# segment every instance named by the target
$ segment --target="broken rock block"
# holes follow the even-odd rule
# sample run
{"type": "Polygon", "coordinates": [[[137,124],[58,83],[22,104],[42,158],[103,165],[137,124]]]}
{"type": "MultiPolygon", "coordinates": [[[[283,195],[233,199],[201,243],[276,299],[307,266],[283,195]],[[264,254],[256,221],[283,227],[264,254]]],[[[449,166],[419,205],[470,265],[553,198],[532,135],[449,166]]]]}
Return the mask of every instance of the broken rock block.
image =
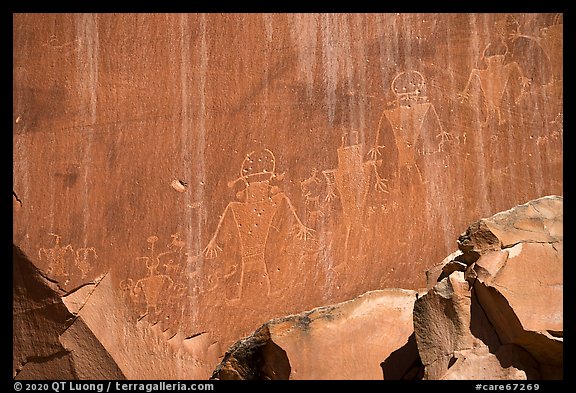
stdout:
{"type": "Polygon", "coordinates": [[[425,367],[424,379],[562,379],[563,351],[563,338],[562,197],[551,196],[538,199],[474,223],[458,239],[459,251],[446,258],[443,262],[427,272],[429,291],[417,300],[414,306],[414,328],[419,354],[425,367]],[[433,286],[432,277],[439,277],[433,286]]]}
{"type": "MultiPolygon", "coordinates": [[[[483,220],[486,226],[498,241],[501,249],[483,252],[477,261],[471,266],[467,275],[490,321],[494,326],[502,343],[518,345],[525,349],[541,364],[544,371],[544,378],[558,378],[562,376],[563,351],[563,198],[551,196],[538,199],[483,220]]],[[[474,230],[469,228],[468,232],[471,239],[476,236],[474,230]]]]}
{"type": "Polygon", "coordinates": [[[540,377],[538,364],[527,351],[516,345],[502,345],[495,331],[483,311],[473,291],[466,280],[463,272],[456,271],[440,281],[434,287],[415,302],[414,309],[414,330],[420,358],[424,366],[424,379],[441,380],[477,379],[482,380],[493,379],[497,380],[506,379],[532,379],[540,377]]]}
{"type": "Polygon", "coordinates": [[[126,379],[110,355],[103,347],[81,318],[72,310],[68,309],[61,297],[63,293],[56,285],[44,277],[17,247],[13,247],[13,375],[15,379],[51,379],[55,380],[74,379],[126,379]]]}
{"type": "Polygon", "coordinates": [[[412,318],[413,304],[416,297],[416,291],[397,289],[386,289],[366,293],[352,300],[332,306],[321,307],[304,313],[273,320],[265,324],[250,336],[239,341],[232,346],[214,372],[212,379],[378,379],[387,378],[387,369],[390,377],[401,378],[409,374],[417,376],[419,361],[413,340],[412,318]],[[391,356],[396,360],[392,365],[385,360],[391,356]]]}
{"type": "Polygon", "coordinates": [[[498,213],[491,217],[482,219],[470,225],[464,233],[458,238],[458,248],[464,254],[457,259],[469,265],[474,262],[486,252],[509,248],[519,243],[557,243],[563,240],[563,198],[559,196],[546,196],[515,207],[506,211],[498,213]]]}

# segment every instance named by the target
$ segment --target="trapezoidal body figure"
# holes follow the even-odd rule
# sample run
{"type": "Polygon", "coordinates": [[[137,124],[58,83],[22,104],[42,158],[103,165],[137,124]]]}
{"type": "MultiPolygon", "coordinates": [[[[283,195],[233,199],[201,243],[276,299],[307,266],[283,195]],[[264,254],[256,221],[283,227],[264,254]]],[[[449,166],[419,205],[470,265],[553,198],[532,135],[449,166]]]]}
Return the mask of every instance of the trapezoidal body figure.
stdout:
{"type": "Polygon", "coordinates": [[[61,244],[61,236],[53,233],[48,233],[55,238],[55,245],[51,248],[40,248],[38,252],[40,260],[46,259],[49,263],[47,273],[56,277],[61,276],[68,277],[68,270],[70,262],[74,260],[75,254],[74,249],[71,244],[63,246],[61,244]]]}
{"type": "MultiPolygon", "coordinates": [[[[378,160],[363,160],[363,150],[364,144],[358,142],[358,132],[350,132],[352,143],[346,140],[347,133],[342,138],[342,145],[337,149],[338,161],[337,169],[326,170],[322,172],[326,179],[328,191],[326,199],[331,200],[335,198],[337,190],[341,202],[343,218],[346,230],[344,249],[347,253],[352,232],[360,232],[363,224],[363,217],[369,190],[372,182],[372,172],[375,178],[374,185],[375,190],[381,192],[387,192],[387,179],[381,177],[377,171],[378,160]]],[[[334,267],[345,263],[346,257],[342,262],[334,267]]]]}
{"type": "Polygon", "coordinates": [[[280,211],[287,211],[294,219],[296,223],[296,237],[305,240],[310,237],[313,231],[301,222],[289,198],[277,187],[270,184],[270,180],[284,176],[275,174],[275,156],[270,150],[264,149],[247,154],[240,167],[239,177],[227,184],[231,188],[238,182],[243,182],[244,188],[236,194],[238,201],[229,203],[223,212],[213,236],[204,250],[205,258],[216,258],[222,250],[218,243],[218,239],[224,222],[229,219],[233,220],[240,243],[241,260],[238,273],[238,266],[234,265],[230,272],[225,273],[224,280],[239,274],[237,283],[238,287],[237,296],[228,301],[235,302],[248,297],[268,297],[271,293],[270,277],[265,259],[265,251],[270,229],[274,218],[280,211]]]}
{"type": "Polygon", "coordinates": [[[69,278],[76,276],[77,271],[73,270],[74,265],[81,274],[79,275],[81,279],[85,279],[90,271],[94,268],[94,264],[98,256],[94,247],[84,247],[76,249],[70,244],[65,245],[61,245],[61,236],[53,233],[48,233],[55,238],[55,245],[51,248],[40,248],[38,252],[40,260],[46,259],[49,263],[47,273],[56,277],[66,277],[65,286],[70,282],[69,278]]]}
{"type": "Polygon", "coordinates": [[[490,43],[484,48],[481,58],[486,64],[486,69],[473,69],[462,92],[457,95],[463,101],[469,98],[470,90],[475,82],[477,82],[482,93],[485,112],[485,118],[481,124],[487,125],[493,120],[497,120],[499,125],[506,123],[506,119],[502,115],[501,109],[503,98],[513,74],[516,73],[520,81],[521,89],[520,93],[515,99],[516,105],[525,93],[529,83],[529,79],[525,77],[518,63],[514,61],[505,63],[508,52],[508,46],[503,42],[498,43],[490,43]]]}
{"type": "Polygon", "coordinates": [[[382,114],[376,134],[375,147],[369,151],[373,159],[379,156],[379,150],[382,146],[377,145],[383,118],[386,117],[392,128],[397,149],[399,169],[404,169],[409,172],[416,171],[420,182],[424,181],[417,163],[417,153],[424,154],[443,151],[444,146],[451,138],[450,134],[444,131],[434,105],[430,102],[425,94],[426,83],[423,75],[417,71],[405,71],[395,76],[391,83],[391,89],[396,99],[391,109],[385,109],[382,114]],[[424,131],[431,126],[440,132],[433,137],[438,141],[437,146],[433,149],[428,146],[426,142],[431,139],[424,131]],[[423,143],[422,147],[418,147],[418,143],[423,143]],[[430,120],[425,120],[431,116],[430,120]]]}

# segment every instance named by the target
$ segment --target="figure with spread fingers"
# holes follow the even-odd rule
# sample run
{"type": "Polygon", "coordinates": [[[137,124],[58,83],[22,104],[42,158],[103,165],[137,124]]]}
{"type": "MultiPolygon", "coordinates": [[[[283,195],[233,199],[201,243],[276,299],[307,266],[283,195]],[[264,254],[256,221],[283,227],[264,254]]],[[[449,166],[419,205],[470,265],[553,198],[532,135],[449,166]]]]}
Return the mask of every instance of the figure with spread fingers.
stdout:
{"type": "Polygon", "coordinates": [[[380,150],[383,146],[378,146],[378,141],[383,119],[387,119],[393,132],[398,154],[398,163],[399,169],[404,169],[411,173],[415,169],[420,182],[425,182],[416,161],[418,154],[423,155],[443,151],[445,146],[452,138],[443,128],[435,108],[426,95],[426,82],[424,76],[418,71],[413,70],[400,73],[394,77],[391,83],[391,88],[396,100],[391,104],[392,108],[386,109],[382,112],[376,133],[375,146],[368,152],[374,160],[381,155],[380,150]],[[429,129],[435,129],[440,132],[432,138],[427,134],[429,129]],[[437,147],[432,149],[433,140],[437,140],[437,147]]]}
{"type": "Polygon", "coordinates": [[[357,131],[347,131],[342,137],[341,146],[337,149],[338,161],[338,168],[322,171],[327,183],[327,192],[326,201],[330,201],[336,198],[336,190],[341,202],[346,230],[344,249],[348,250],[350,237],[354,228],[357,233],[363,225],[363,216],[372,179],[374,179],[374,190],[381,192],[388,193],[387,179],[380,176],[376,167],[382,162],[378,160],[363,160],[363,143],[360,143],[357,131]]]}
{"type": "MultiPolygon", "coordinates": [[[[240,266],[239,291],[238,301],[248,286],[258,286],[258,294],[270,295],[270,279],[265,259],[265,249],[270,229],[274,218],[280,209],[285,206],[296,222],[296,237],[305,240],[310,237],[313,231],[301,222],[289,198],[276,186],[271,186],[270,181],[274,179],[282,180],[283,174],[279,175],[275,174],[275,156],[269,149],[254,151],[246,155],[241,165],[239,177],[227,184],[230,188],[240,181],[244,183],[244,188],[236,194],[239,201],[229,203],[223,213],[213,236],[204,250],[205,258],[215,258],[222,250],[217,241],[222,226],[226,219],[232,218],[235,224],[240,242],[241,262],[240,266]]],[[[226,274],[225,279],[237,273],[235,270],[226,274]]]]}
{"type": "Polygon", "coordinates": [[[502,115],[501,110],[502,101],[510,79],[516,73],[520,82],[521,88],[520,94],[515,99],[515,103],[518,104],[522,96],[526,94],[527,89],[530,84],[530,80],[524,75],[518,63],[514,61],[505,63],[508,52],[508,46],[503,42],[495,42],[487,44],[482,53],[482,59],[488,66],[484,69],[473,69],[462,92],[457,95],[462,103],[470,98],[469,92],[472,86],[473,82],[477,81],[483,96],[483,101],[486,114],[482,125],[487,125],[492,119],[496,119],[499,125],[505,124],[506,120],[502,115]]]}

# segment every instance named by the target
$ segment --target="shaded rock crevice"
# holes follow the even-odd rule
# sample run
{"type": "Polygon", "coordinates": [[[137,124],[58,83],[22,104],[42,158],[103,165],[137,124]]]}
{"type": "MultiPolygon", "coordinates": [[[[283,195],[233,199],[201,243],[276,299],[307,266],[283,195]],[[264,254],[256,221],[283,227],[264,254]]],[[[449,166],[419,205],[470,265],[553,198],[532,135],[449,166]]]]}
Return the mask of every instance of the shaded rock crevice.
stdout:
{"type": "Polygon", "coordinates": [[[71,312],[65,303],[57,285],[43,276],[40,272],[18,247],[13,246],[13,377],[19,379],[124,379],[123,375],[109,354],[90,330],[76,314],[71,312]]]}
{"type": "Polygon", "coordinates": [[[21,199],[20,199],[17,194],[13,189],[13,196],[14,200],[18,203],[19,208],[22,208],[23,204],[21,199]]]}
{"type": "Polygon", "coordinates": [[[473,223],[458,239],[460,255],[455,254],[426,274],[429,279],[436,274],[437,281],[428,292],[417,300],[415,306],[415,331],[420,355],[425,361],[425,379],[467,379],[471,378],[516,379],[561,379],[563,359],[562,318],[562,202],[562,197],[550,196],[535,200],[473,223]],[[455,316],[454,311],[459,299],[453,292],[446,291],[446,283],[463,278],[468,282],[471,302],[468,306],[458,308],[455,316]],[[449,328],[458,318],[470,319],[469,332],[449,328]],[[454,341],[463,340],[469,335],[474,345],[469,349],[449,347],[454,341]],[[464,273],[449,266],[454,259],[468,264],[464,273]],[[441,292],[452,296],[443,296],[451,303],[441,306],[433,301],[441,292]],[[450,356],[445,352],[452,352],[455,358],[462,358],[449,367],[444,358],[450,356]],[[452,338],[431,334],[426,328],[440,329],[452,338]],[[466,359],[474,359],[479,364],[484,364],[483,370],[468,365],[466,359]],[[448,345],[449,351],[443,350],[448,345]]]}
{"type": "Polygon", "coordinates": [[[424,366],[419,355],[415,335],[411,334],[404,346],[392,352],[380,365],[382,367],[383,379],[388,380],[422,380],[424,373],[424,366]]]}
{"type": "Polygon", "coordinates": [[[285,351],[273,342],[271,338],[268,326],[265,325],[260,328],[252,335],[234,344],[226,353],[223,360],[215,370],[211,378],[212,379],[243,380],[270,380],[289,379],[291,371],[290,363],[285,351]]]}

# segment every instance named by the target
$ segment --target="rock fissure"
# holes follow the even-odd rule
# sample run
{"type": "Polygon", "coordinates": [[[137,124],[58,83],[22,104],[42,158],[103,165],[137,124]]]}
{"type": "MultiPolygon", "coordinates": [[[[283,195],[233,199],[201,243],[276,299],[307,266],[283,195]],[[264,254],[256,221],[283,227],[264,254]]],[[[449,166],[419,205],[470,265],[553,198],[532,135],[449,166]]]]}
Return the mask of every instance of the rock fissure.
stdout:
{"type": "Polygon", "coordinates": [[[26,365],[30,363],[34,363],[39,364],[49,362],[55,359],[58,359],[64,357],[69,357],[70,353],[68,350],[61,350],[56,352],[49,355],[43,356],[28,356],[21,364],[16,370],[14,378],[16,378],[22,371],[26,365]]]}
{"type": "Polygon", "coordinates": [[[21,208],[22,206],[22,201],[18,196],[14,190],[13,191],[13,196],[18,203],[21,208]]]}

